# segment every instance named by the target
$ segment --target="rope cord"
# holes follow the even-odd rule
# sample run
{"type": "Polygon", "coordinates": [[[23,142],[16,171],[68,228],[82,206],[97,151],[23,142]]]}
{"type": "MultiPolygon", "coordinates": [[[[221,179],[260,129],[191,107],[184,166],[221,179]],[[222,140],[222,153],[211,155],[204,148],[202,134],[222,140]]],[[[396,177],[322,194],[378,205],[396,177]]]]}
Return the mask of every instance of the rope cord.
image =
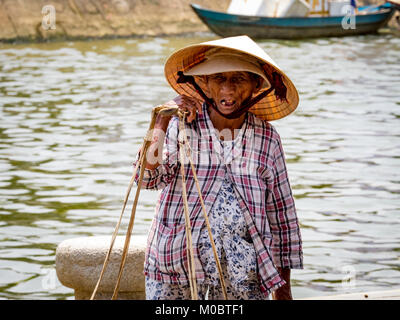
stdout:
{"type": "Polygon", "coordinates": [[[187,137],[185,128],[183,125],[183,138],[184,136],[186,146],[188,147],[187,152],[187,156],[189,160],[196,186],[198,192],[201,205],[204,217],[208,232],[209,237],[213,252],[214,258],[216,262],[217,268],[218,269],[220,282],[225,300],[228,300],[227,296],[226,287],[221,266],[213,238],[211,229],[207,213],[205,207],[201,191],[196,172],[191,155],[191,149],[187,137]]]}
{"type": "Polygon", "coordinates": [[[274,71],[270,76],[266,74],[270,82],[271,87],[252,98],[251,97],[244,101],[239,109],[227,115],[222,113],[215,104],[214,100],[210,98],[206,95],[202,89],[196,82],[193,76],[186,75],[181,71],[177,71],[177,83],[189,83],[194,89],[202,98],[208,106],[213,108],[218,114],[227,119],[236,119],[245,113],[253,106],[263,99],[271,92],[275,89],[275,94],[279,100],[283,101],[287,101],[286,95],[287,93],[287,89],[282,79],[282,77],[279,73],[274,71]]]}
{"type": "MultiPolygon", "coordinates": [[[[152,131],[154,127],[157,115],[159,114],[167,116],[177,114],[179,118],[179,130],[182,130],[184,138],[179,140],[180,150],[180,159],[182,165],[184,162],[185,151],[190,163],[198,192],[208,232],[219,274],[221,285],[225,299],[227,299],[226,289],[221,266],[217,253],[211,230],[200,187],[190,152],[191,150],[187,138],[185,128],[185,113],[181,111],[176,107],[164,106],[153,107],[149,128],[144,139],[142,146],[139,150],[139,159],[134,169],[125,197],[121,213],[112,236],[111,243],[107,253],[105,259],[100,275],[92,294],[89,300],[94,300],[99,287],[109,262],[111,254],[129,197],[138,169],[140,169],[138,184],[127,231],[117,280],[111,300],[117,299],[118,293],[129,247],[132,231],[134,224],[135,215],[146,164],[146,155],[152,141],[152,131]]],[[[195,264],[192,241],[191,228],[186,189],[184,166],[181,165],[182,183],[182,189],[184,204],[186,239],[186,245],[188,264],[189,281],[192,300],[198,300],[198,295],[195,268],[195,264]]]]}
{"type": "MultiPolygon", "coordinates": [[[[184,149],[184,144],[185,142],[180,139],[179,143],[180,147],[179,149],[181,166],[182,184],[182,191],[184,207],[185,224],[186,236],[186,248],[188,261],[189,281],[191,293],[192,300],[198,300],[197,283],[196,284],[195,266],[193,248],[190,218],[188,204],[186,188],[185,170],[184,163],[184,156],[185,158],[184,149]]],[[[184,126],[184,116],[180,118],[179,125],[179,129],[182,130],[182,126],[184,126]]]]}

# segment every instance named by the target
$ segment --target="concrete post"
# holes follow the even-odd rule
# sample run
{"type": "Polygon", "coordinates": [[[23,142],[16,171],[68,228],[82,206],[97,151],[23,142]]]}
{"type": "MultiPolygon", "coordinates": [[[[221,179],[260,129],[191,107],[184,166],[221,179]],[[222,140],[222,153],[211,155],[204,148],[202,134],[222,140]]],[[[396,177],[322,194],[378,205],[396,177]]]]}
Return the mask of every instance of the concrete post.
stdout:
{"type": "MultiPolygon", "coordinates": [[[[56,251],[56,270],[58,278],[62,284],[75,290],[75,299],[80,300],[89,299],[96,284],[102,268],[106,254],[110,246],[111,237],[105,236],[97,236],[95,237],[89,237],[77,238],[66,240],[59,244],[56,251]]],[[[135,299],[140,300],[145,299],[145,294],[143,268],[144,262],[146,243],[146,236],[132,236],[128,253],[121,281],[118,299],[135,299]]],[[[97,300],[111,299],[117,279],[125,238],[124,236],[118,236],[115,242],[108,266],[95,298],[97,300]]]]}

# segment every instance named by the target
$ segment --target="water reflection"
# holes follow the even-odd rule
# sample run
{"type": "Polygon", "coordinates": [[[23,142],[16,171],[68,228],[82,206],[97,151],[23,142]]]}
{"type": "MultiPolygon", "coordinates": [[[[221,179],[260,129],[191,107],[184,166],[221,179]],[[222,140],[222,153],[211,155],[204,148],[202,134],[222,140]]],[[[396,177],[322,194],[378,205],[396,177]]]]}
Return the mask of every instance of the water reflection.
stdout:
{"type": "MultiPolygon", "coordinates": [[[[20,45],[0,45],[0,231],[0,297],[7,299],[71,299],[74,293],[57,282],[52,286],[46,285],[54,274],[54,257],[57,244],[66,239],[83,236],[111,234],[118,217],[131,172],[131,164],[147,128],[151,107],[175,96],[163,78],[163,63],[171,52],[185,45],[207,40],[203,38],[154,39],[72,42],[20,45]]],[[[399,114],[400,96],[396,88],[400,88],[400,39],[387,35],[301,41],[265,41],[259,42],[288,74],[299,89],[301,101],[299,108],[292,116],[274,123],[284,142],[289,171],[303,232],[306,269],[293,272],[293,289],[295,297],[303,297],[355,291],[389,289],[400,284],[399,243],[400,143],[399,114]],[[347,265],[355,268],[356,286],[352,288],[342,286],[347,265]]],[[[157,192],[142,192],[134,233],[146,235],[153,213],[157,192]]],[[[123,228],[128,224],[125,217],[123,228]]]]}

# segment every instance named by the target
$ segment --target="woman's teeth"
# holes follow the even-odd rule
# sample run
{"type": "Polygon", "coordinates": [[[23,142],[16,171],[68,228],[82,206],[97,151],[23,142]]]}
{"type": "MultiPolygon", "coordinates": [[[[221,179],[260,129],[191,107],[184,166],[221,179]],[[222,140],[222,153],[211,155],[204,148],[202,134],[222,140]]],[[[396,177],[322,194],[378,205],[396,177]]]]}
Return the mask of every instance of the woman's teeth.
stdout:
{"type": "Polygon", "coordinates": [[[235,101],[231,101],[223,100],[221,101],[221,105],[226,106],[230,106],[234,105],[235,101]]]}

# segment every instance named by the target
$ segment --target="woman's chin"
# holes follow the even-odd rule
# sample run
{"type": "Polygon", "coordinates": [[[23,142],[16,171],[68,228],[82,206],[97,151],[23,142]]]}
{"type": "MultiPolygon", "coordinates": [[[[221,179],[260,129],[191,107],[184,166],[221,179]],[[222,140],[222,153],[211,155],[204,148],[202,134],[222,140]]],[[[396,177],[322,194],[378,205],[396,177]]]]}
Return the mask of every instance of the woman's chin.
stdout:
{"type": "Polygon", "coordinates": [[[223,114],[228,115],[232,113],[238,109],[236,105],[236,104],[232,106],[230,106],[218,105],[218,110],[223,114]]]}

